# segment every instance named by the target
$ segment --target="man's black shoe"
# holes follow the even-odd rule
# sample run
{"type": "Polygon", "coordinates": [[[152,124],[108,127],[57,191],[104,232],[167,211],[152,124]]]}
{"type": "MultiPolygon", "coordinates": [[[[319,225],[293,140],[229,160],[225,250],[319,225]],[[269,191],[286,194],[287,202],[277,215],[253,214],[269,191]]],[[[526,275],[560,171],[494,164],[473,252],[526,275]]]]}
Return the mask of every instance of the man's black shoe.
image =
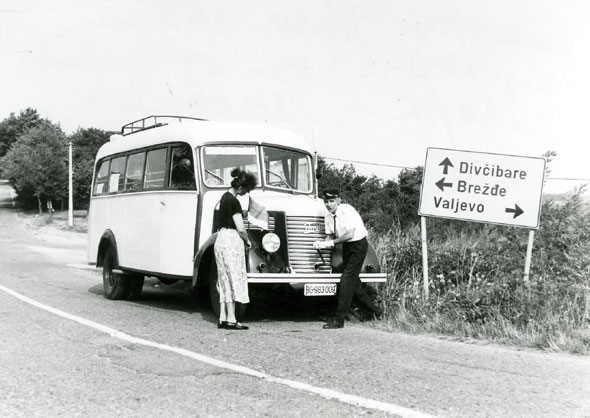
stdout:
{"type": "Polygon", "coordinates": [[[323,327],[323,329],[336,329],[343,328],[344,324],[343,322],[333,321],[326,323],[323,327]]]}
{"type": "Polygon", "coordinates": [[[247,330],[250,328],[238,322],[235,323],[227,322],[225,326],[225,329],[232,330],[247,330]]]}

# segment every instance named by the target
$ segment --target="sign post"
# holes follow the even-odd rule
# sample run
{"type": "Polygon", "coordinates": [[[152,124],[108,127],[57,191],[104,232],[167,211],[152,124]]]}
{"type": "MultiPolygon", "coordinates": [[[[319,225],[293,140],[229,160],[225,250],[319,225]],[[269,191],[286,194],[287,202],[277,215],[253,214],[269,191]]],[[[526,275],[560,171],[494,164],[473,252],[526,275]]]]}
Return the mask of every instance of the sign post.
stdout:
{"type": "Polygon", "coordinates": [[[68,224],[71,228],[73,225],[73,183],[72,176],[73,178],[72,162],[72,143],[70,140],[68,150],[68,208],[68,224]]]}
{"type": "MultiPolygon", "coordinates": [[[[546,162],[544,158],[528,157],[437,148],[428,148],[427,151],[420,197],[419,215],[488,223],[528,228],[529,234],[524,280],[528,283],[531,260],[534,230],[539,227],[540,209],[546,162]]],[[[422,220],[423,260],[425,287],[428,275],[426,256],[426,222],[422,220]]],[[[428,295],[426,287],[424,295],[428,295]]]]}
{"type": "Polygon", "coordinates": [[[424,298],[427,299],[429,295],[429,287],[428,264],[427,240],[426,219],[424,216],[421,216],[421,231],[422,249],[423,271],[423,278],[424,294],[424,298]]]}

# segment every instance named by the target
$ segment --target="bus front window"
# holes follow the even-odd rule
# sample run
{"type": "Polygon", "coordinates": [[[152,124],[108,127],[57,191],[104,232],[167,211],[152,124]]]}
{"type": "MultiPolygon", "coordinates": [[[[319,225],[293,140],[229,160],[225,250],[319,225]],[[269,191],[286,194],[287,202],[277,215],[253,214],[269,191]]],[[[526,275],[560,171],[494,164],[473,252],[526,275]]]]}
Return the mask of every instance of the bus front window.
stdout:
{"type": "Polygon", "coordinates": [[[237,167],[255,174],[258,181],[258,186],[260,186],[260,173],[255,145],[233,145],[229,146],[223,145],[217,145],[215,146],[205,146],[203,150],[202,157],[203,176],[205,184],[209,187],[229,187],[232,181],[231,172],[233,168],[237,167]]]}
{"type": "Polygon", "coordinates": [[[307,193],[312,191],[312,164],[310,156],[300,152],[264,146],[263,149],[265,180],[267,186],[294,191],[307,193]]]}

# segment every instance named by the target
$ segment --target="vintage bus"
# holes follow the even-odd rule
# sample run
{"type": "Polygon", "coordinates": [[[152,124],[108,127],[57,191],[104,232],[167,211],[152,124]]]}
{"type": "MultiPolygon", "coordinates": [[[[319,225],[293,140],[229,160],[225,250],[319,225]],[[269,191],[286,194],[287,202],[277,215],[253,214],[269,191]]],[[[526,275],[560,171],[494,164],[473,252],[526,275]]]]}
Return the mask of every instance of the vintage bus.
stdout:
{"type": "MultiPolygon", "coordinates": [[[[155,277],[166,283],[182,280],[189,281],[198,289],[208,287],[214,311],[219,309],[216,287],[217,272],[213,249],[218,228],[216,208],[223,193],[228,190],[231,180],[230,172],[235,166],[253,172],[258,178],[258,187],[250,193],[253,200],[267,209],[269,225],[265,230],[244,218],[253,246],[246,254],[249,285],[284,285],[308,295],[334,295],[340,278],[341,248],[317,250],[312,247],[313,242],[324,238],[324,216],[327,212],[321,200],[317,198],[316,161],[310,145],[293,133],[264,125],[218,122],[180,116],[151,116],[127,124],[98,150],[95,163],[88,219],[88,263],[102,268],[104,295],[110,299],[131,299],[140,295],[146,276],[155,277]]],[[[375,251],[370,247],[360,276],[363,282],[385,282],[386,275],[381,269],[375,251]]],[[[247,195],[241,202],[244,209],[248,208],[250,200],[247,195]]]]}

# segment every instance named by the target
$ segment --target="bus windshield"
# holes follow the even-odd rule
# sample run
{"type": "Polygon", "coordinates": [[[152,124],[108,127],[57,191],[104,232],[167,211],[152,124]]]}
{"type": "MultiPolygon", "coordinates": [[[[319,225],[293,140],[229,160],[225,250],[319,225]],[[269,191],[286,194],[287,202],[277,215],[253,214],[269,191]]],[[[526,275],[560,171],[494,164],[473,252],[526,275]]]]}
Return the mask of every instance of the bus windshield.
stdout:
{"type": "Polygon", "coordinates": [[[265,146],[262,148],[263,156],[265,176],[265,182],[267,186],[294,191],[307,193],[312,191],[312,165],[311,158],[307,155],[301,152],[265,146]]]}
{"type": "Polygon", "coordinates": [[[261,146],[263,167],[259,167],[257,153],[258,147],[254,145],[208,145],[203,148],[202,157],[203,161],[202,165],[205,184],[210,187],[228,187],[232,182],[231,172],[234,167],[238,167],[243,170],[250,171],[256,175],[258,182],[257,186],[261,186],[261,178],[264,178],[265,186],[282,190],[301,193],[310,193],[313,187],[312,176],[312,162],[310,156],[302,152],[270,146],[261,146]]]}
{"type": "Polygon", "coordinates": [[[229,187],[232,181],[231,172],[233,168],[237,167],[255,174],[257,178],[257,186],[260,186],[260,171],[258,163],[256,145],[233,145],[229,146],[223,145],[215,146],[205,146],[203,152],[203,161],[204,181],[207,186],[212,187],[229,187]]]}

